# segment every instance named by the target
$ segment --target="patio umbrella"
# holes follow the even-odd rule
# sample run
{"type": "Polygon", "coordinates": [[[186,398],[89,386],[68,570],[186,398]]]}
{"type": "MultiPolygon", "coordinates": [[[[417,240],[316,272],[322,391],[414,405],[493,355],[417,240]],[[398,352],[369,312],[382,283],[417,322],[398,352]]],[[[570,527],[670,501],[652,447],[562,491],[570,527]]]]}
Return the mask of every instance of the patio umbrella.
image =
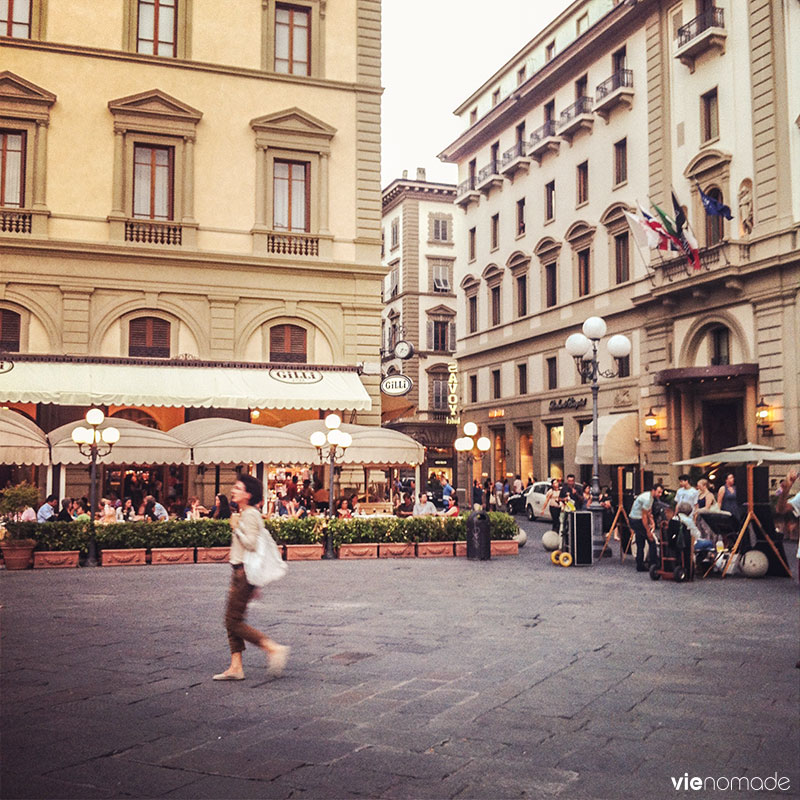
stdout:
{"type": "Polygon", "coordinates": [[[800,452],[791,452],[779,451],[767,446],[748,442],[713,453],[689,459],[673,462],[676,466],[695,465],[699,466],[720,463],[737,464],[752,464],[756,465],[774,463],[800,463],[800,452]]]}

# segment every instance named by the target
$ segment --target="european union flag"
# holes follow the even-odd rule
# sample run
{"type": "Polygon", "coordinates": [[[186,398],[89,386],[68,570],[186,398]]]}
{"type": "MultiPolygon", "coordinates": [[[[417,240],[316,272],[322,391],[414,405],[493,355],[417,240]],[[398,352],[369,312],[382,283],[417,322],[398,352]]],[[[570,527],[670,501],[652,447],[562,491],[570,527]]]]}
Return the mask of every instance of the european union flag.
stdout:
{"type": "Polygon", "coordinates": [[[704,208],[707,214],[713,216],[721,216],[732,221],[733,217],[730,207],[722,202],[704,193],[698,183],[698,189],[700,193],[704,208]]]}

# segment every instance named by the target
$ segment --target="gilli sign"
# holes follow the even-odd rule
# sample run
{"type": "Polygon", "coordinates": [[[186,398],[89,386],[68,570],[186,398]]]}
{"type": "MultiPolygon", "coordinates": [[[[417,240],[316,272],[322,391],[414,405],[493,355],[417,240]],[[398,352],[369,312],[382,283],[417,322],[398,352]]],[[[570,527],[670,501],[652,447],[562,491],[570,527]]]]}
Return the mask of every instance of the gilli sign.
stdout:
{"type": "Polygon", "coordinates": [[[380,385],[381,392],[389,396],[402,396],[408,394],[413,387],[413,380],[408,376],[401,374],[393,374],[383,378],[380,385]]]}

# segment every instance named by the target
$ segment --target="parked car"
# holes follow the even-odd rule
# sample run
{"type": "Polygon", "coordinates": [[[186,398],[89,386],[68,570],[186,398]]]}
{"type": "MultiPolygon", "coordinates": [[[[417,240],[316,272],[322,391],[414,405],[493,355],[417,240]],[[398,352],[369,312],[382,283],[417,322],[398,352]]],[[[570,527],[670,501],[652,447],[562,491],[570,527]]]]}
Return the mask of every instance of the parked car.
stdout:
{"type": "MultiPolygon", "coordinates": [[[[551,480],[534,483],[527,491],[525,498],[525,511],[529,520],[540,519],[550,520],[551,518],[549,510],[545,508],[545,497],[551,486],[551,480]]],[[[579,492],[583,492],[583,484],[576,483],[575,485],[579,492]]]]}

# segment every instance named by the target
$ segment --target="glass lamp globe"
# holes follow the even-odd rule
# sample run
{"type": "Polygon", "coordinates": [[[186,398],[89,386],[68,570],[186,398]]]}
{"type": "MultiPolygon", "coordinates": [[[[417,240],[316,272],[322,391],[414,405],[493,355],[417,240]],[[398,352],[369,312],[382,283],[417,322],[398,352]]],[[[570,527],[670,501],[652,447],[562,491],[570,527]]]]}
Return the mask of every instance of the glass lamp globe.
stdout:
{"type": "Polygon", "coordinates": [[[477,446],[480,451],[485,452],[489,450],[491,446],[491,442],[490,442],[489,438],[484,436],[485,437],[480,437],[477,441],[477,446]]]}
{"type": "Polygon", "coordinates": [[[102,432],[102,440],[107,444],[112,445],[118,442],[120,438],[120,433],[118,429],[114,427],[106,427],[102,432]]]}
{"type": "Polygon", "coordinates": [[[352,444],[352,435],[346,432],[339,432],[339,446],[345,449],[352,444]]]}
{"type": "Polygon", "coordinates": [[[630,341],[627,336],[621,334],[617,334],[610,337],[607,343],[607,348],[610,355],[615,358],[622,358],[626,357],[630,354],[632,346],[630,341]]]}
{"type": "Polygon", "coordinates": [[[565,344],[565,348],[570,355],[576,358],[582,357],[586,353],[587,349],[591,349],[591,341],[582,333],[574,333],[567,338],[565,344]]]}
{"type": "Polygon", "coordinates": [[[338,428],[334,428],[328,432],[327,437],[327,442],[332,445],[338,445],[340,442],[340,437],[342,433],[338,428]]]}
{"type": "Polygon", "coordinates": [[[464,433],[466,436],[473,437],[477,434],[478,430],[478,425],[474,422],[471,421],[464,424],[464,433]]]}
{"type": "Polygon", "coordinates": [[[458,452],[462,452],[463,450],[463,437],[458,437],[454,442],[454,447],[458,452]]]}
{"type": "Polygon", "coordinates": [[[473,438],[469,436],[466,436],[462,439],[464,451],[468,451],[472,450],[474,446],[474,442],[473,438]]]}
{"type": "Polygon", "coordinates": [[[341,424],[341,418],[336,413],[332,413],[327,415],[325,419],[325,426],[329,429],[338,429],[341,424]]]}
{"type": "Polygon", "coordinates": [[[79,444],[85,444],[91,441],[90,431],[89,431],[84,427],[80,426],[72,430],[71,437],[74,443],[79,444]]]}
{"type": "Polygon", "coordinates": [[[582,329],[585,336],[593,340],[598,340],[605,336],[607,328],[605,321],[600,317],[594,316],[587,319],[583,324],[582,329]]]}
{"type": "Polygon", "coordinates": [[[93,408],[86,412],[85,418],[87,423],[92,426],[98,426],[103,423],[104,418],[104,414],[101,410],[96,408],[93,408]]]}
{"type": "Polygon", "coordinates": [[[312,445],[317,448],[320,448],[324,446],[326,442],[326,436],[325,432],[320,430],[312,433],[309,438],[312,445]]]}

